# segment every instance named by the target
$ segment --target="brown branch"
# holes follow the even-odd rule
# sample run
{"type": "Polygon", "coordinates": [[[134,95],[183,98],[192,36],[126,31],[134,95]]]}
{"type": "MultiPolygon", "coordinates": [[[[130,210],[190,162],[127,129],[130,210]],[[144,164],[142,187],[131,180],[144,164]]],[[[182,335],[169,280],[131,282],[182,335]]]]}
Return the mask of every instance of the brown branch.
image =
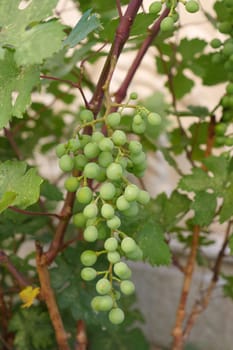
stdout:
{"type": "Polygon", "coordinates": [[[205,153],[205,157],[209,157],[211,155],[214,144],[215,136],[215,131],[216,119],[214,115],[211,115],[210,117],[210,121],[208,127],[208,133],[206,147],[205,153]]]}
{"type": "Polygon", "coordinates": [[[98,113],[102,104],[103,99],[104,95],[104,91],[103,88],[107,80],[110,81],[114,70],[111,69],[113,58],[116,63],[118,59],[129,36],[130,30],[134,20],[141,5],[142,0],[131,0],[126,10],[124,15],[120,18],[120,22],[116,31],[115,39],[112,45],[104,66],[103,68],[97,84],[96,89],[91,100],[89,104],[91,109],[93,110],[94,114],[98,113]]]}
{"type": "Polygon", "coordinates": [[[83,320],[79,320],[77,323],[76,338],[76,343],[75,350],[85,350],[87,349],[88,341],[87,337],[85,324],[83,320]]]}
{"type": "Polygon", "coordinates": [[[14,139],[12,131],[10,129],[4,128],[4,134],[8,140],[15,154],[18,159],[18,160],[22,160],[23,158],[19,149],[14,139]]]}
{"type": "Polygon", "coordinates": [[[198,246],[200,231],[200,226],[195,225],[193,231],[193,235],[192,244],[190,252],[185,270],[185,274],[182,291],[177,312],[176,318],[175,325],[172,332],[173,338],[173,343],[172,350],[182,350],[183,346],[183,322],[185,318],[185,312],[187,304],[187,301],[191,286],[192,278],[194,270],[195,263],[198,246]]]}
{"type": "Polygon", "coordinates": [[[61,215],[55,213],[43,212],[37,212],[25,210],[12,206],[9,206],[8,208],[13,211],[16,212],[26,215],[39,216],[46,216],[55,217],[59,219],[63,218],[62,217],[61,215]]]}
{"type": "Polygon", "coordinates": [[[70,350],[67,340],[68,336],[64,328],[63,324],[58,308],[53,290],[50,282],[50,278],[47,266],[47,259],[45,253],[44,255],[41,248],[38,243],[36,246],[36,254],[37,252],[36,259],[37,269],[40,283],[41,291],[41,296],[44,300],[47,306],[50,318],[53,325],[54,331],[55,329],[55,334],[59,350],[70,350]]]}
{"type": "Polygon", "coordinates": [[[0,251],[0,265],[6,266],[5,267],[14,278],[17,282],[18,284],[21,288],[30,285],[30,281],[20,273],[12,263],[10,260],[10,258],[2,251],[0,251]]]}
{"type": "Polygon", "coordinates": [[[116,0],[116,4],[118,12],[119,17],[121,18],[122,16],[122,11],[121,7],[120,0],[116,0]]]}
{"type": "Polygon", "coordinates": [[[153,25],[152,27],[148,29],[148,36],[146,37],[138,51],[136,56],[132,64],[129,69],[125,78],[122,84],[118,90],[114,95],[115,95],[115,100],[118,104],[119,103],[125,98],[127,91],[128,88],[138,68],[147,51],[151,45],[153,41],[158,34],[160,29],[160,24],[163,18],[165,18],[168,14],[170,10],[166,8],[158,19],[153,25]]]}

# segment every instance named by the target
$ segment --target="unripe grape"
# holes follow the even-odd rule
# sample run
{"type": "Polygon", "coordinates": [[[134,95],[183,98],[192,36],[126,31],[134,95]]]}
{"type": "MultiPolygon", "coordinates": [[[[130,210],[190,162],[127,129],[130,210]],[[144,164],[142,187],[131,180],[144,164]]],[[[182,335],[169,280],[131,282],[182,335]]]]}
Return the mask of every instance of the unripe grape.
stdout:
{"type": "Polygon", "coordinates": [[[96,204],[95,203],[91,203],[89,204],[84,208],[83,213],[86,218],[91,219],[96,217],[98,213],[98,208],[96,204]]]}
{"type": "Polygon", "coordinates": [[[94,226],[89,226],[84,230],[83,235],[84,239],[88,242],[93,242],[97,240],[98,236],[98,231],[96,227],[94,226]]]}
{"type": "Polygon", "coordinates": [[[166,17],[161,21],[160,26],[161,31],[165,32],[170,31],[172,31],[174,28],[174,22],[173,18],[169,16],[170,17],[166,17]]]}
{"type": "Polygon", "coordinates": [[[119,253],[116,251],[112,251],[114,252],[108,252],[107,254],[107,258],[110,263],[114,264],[120,261],[121,257],[119,253]]]}
{"type": "Polygon", "coordinates": [[[141,134],[145,132],[146,128],[146,126],[144,122],[140,123],[142,124],[137,124],[133,123],[132,125],[132,129],[134,133],[139,134],[141,134]]]}
{"type": "Polygon", "coordinates": [[[105,137],[103,133],[99,131],[95,131],[95,133],[94,131],[91,137],[92,141],[92,142],[96,142],[98,144],[100,141],[101,140],[105,137]]]}
{"type": "Polygon", "coordinates": [[[119,180],[121,179],[123,174],[123,170],[121,165],[117,163],[113,163],[111,164],[107,167],[106,172],[107,177],[111,180],[119,180]]]}
{"type": "Polygon", "coordinates": [[[186,10],[190,13],[194,13],[198,11],[199,9],[199,5],[197,1],[193,0],[190,0],[186,2],[185,6],[186,10]]]}
{"type": "Polygon", "coordinates": [[[113,302],[112,298],[108,295],[104,295],[106,296],[97,296],[93,298],[91,302],[91,306],[94,311],[107,311],[111,310],[113,306],[113,302]]]}
{"type": "Polygon", "coordinates": [[[73,218],[73,223],[76,227],[80,228],[84,228],[86,225],[87,218],[82,214],[84,213],[78,213],[74,215],[73,218]]]}
{"type": "Polygon", "coordinates": [[[215,48],[219,48],[222,44],[221,40],[217,38],[213,38],[215,39],[212,39],[210,43],[211,47],[217,49],[215,48]]]}
{"type": "Polygon", "coordinates": [[[134,293],[135,291],[135,286],[133,282],[129,280],[125,280],[120,283],[120,289],[122,293],[126,295],[130,295],[134,293]]]}
{"type": "Polygon", "coordinates": [[[80,134],[80,142],[81,148],[84,148],[86,144],[89,144],[87,143],[91,142],[91,136],[86,134],[82,134],[81,136],[80,134]]]}
{"type": "Polygon", "coordinates": [[[101,166],[106,168],[107,167],[112,163],[113,163],[113,157],[111,152],[107,151],[104,151],[100,153],[98,159],[98,164],[101,165],[101,166]]]}
{"type": "Polygon", "coordinates": [[[143,253],[140,247],[138,246],[136,246],[136,248],[133,252],[125,254],[127,255],[125,256],[131,260],[136,261],[142,261],[143,259],[143,253]]]}
{"type": "Polygon", "coordinates": [[[96,278],[97,274],[96,270],[90,267],[86,267],[81,270],[81,278],[86,281],[90,281],[96,278]]]}
{"type": "Polygon", "coordinates": [[[66,144],[64,143],[57,145],[55,151],[58,158],[61,158],[66,152],[66,144]]]}
{"type": "Polygon", "coordinates": [[[78,154],[78,155],[74,157],[74,167],[76,170],[80,170],[82,171],[87,163],[88,161],[88,159],[82,154],[78,154]]]}
{"type": "Polygon", "coordinates": [[[130,202],[130,206],[129,209],[123,211],[123,214],[126,216],[132,217],[137,215],[139,211],[138,204],[135,202],[130,202]]]}
{"type": "Polygon", "coordinates": [[[222,136],[223,135],[224,135],[227,129],[228,125],[224,123],[220,122],[222,123],[217,124],[215,127],[215,131],[216,135],[222,136]]]}
{"type": "Polygon", "coordinates": [[[71,192],[75,192],[79,186],[79,180],[75,177],[72,176],[72,177],[67,178],[65,181],[64,186],[67,191],[71,192]]]}
{"type": "Polygon", "coordinates": [[[131,276],[131,271],[127,265],[126,263],[120,261],[115,264],[114,263],[113,269],[115,274],[121,279],[129,279],[131,276]]]}
{"type": "Polygon", "coordinates": [[[233,94],[233,83],[229,83],[226,87],[226,92],[229,94],[233,94]]]}
{"type": "Polygon", "coordinates": [[[129,151],[133,154],[137,154],[141,152],[142,150],[142,146],[140,142],[133,140],[129,142],[129,151]]]}
{"type": "Polygon", "coordinates": [[[162,7],[162,6],[161,2],[157,1],[156,1],[152,3],[151,4],[149,7],[149,13],[152,13],[157,14],[161,11],[162,7]]]}
{"type": "Polygon", "coordinates": [[[233,54],[233,43],[232,41],[228,42],[228,41],[224,43],[224,46],[222,51],[224,55],[229,56],[233,54]]]}
{"type": "Polygon", "coordinates": [[[153,112],[149,113],[147,117],[148,123],[154,126],[156,125],[160,125],[161,123],[161,116],[157,113],[151,113],[153,112]]]}
{"type": "Polygon", "coordinates": [[[72,170],[74,166],[74,162],[73,158],[72,158],[68,155],[66,154],[62,156],[59,160],[59,165],[60,169],[64,172],[68,172],[72,171],[72,170]]]}
{"type": "Polygon", "coordinates": [[[130,237],[126,237],[122,240],[121,245],[121,249],[122,249],[124,253],[129,254],[127,253],[131,253],[136,250],[137,245],[135,241],[130,237]]]}
{"type": "Polygon", "coordinates": [[[100,172],[100,167],[98,166],[99,165],[93,162],[90,162],[85,165],[83,173],[85,177],[86,177],[90,179],[96,179],[98,176],[99,170],[100,172]]]}
{"type": "Polygon", "coordinates": [[[146,155],[143,151],[137,154],[132,154],[130,158],[133,163],[137,165],[139,165],[146,161],[146,155]]]}
{"type": "Polygon", "coordinates": [[[109,319],[112,324],[117,324],[115,325],[121,324],[124,320],[125,316],[123,310],[119,308],[113,308],[109,313],[108,318],[109,316],[109,319]]]}
{"type": "Polygon", "coordinates": [[[90,203],[93,197],[93,195],[92,191],[89,187],[85,186],[83,187],[81,187],[76,194],[76,197],[79,202],[83,204],[87,204],[90,203]]]}
{"type": "Polygon", "coordinates": [[[118,241],[115,237],[111,237],[107,239],[104,244],[104,248],[108,251],[110,252],[114,252],[118,247],[118,241]]]}
{"type": "Polygon", "coordinates": [[[132,184],[128,185],[127,186],[125,189],[124,194],[125,199],[130,202],[135,201],[137,198],[140,190],[139,189],[136,185],[132,184]]]}
{"type": "Polygon", "coordinates": [[[116,202],[116,205],[118,210],[123,211],[127,209],[129,209],[130,205],[129,203],[123,195],[119,197],[118,198],[116,202]]]}
{"type": "Polygon", "coordinates": [[[96,181],[100,182],[100,183],[105,181],[106,179],[106,169],[102,167],[99,167],[99,171],[96,177],[95,178],[96,181]]]}
{"type": "Polygon", "coordinates": [[[108,138],[104,137],[106,138],[101,139],[98,145],[100,149],[100,150],[105,151],[112,151],[114,147],[114,145],[111,139],[109,138],[108,138]]]}
{"type": "Polygon", "coordinates": [[[226,21],[222,22],[221,21],[218,25],[218,28],[221,33],[227,34],[231,32],[232,28],[232,24],[230,22],[226,21]]]}
{"type": "Polygon", "coordinates": [[[81,145],[79,140],[76,138],[72,138],[74,139],[70,139],[68,143],[68,147],[70,151],[74,152],[78,150],[79,149],[81,145]]]}
{"type": "Polygon", "coordinates": [[[133,100],[139,99],[138,98],[138,94],[136,92],[132,92],[130,95],[130,99],[133,100]]]}
{"type": "Polygon", "coordinates": [[[140,114],[136,114],[133,118],[133,123],[136,125],[141,125],[143,123],[143,119],[141,115],[140,114]]]}
{"type": "Polygon", "coordinates": [[[114,208],[110,205],[111,204],[106,203],[101,207],[101,215],[106,219],[110,219],[114,216],[115,212],[114,208]]]}
{"type": "Polygon", "coordinates": [[[121,146],[125,144],[127,140],[126,134],[122,131],[120,130],[116,130],[112,135],[112,140],[116,146],[121,146]]]}
{"type": "Polygon", "coordinates": [[[137,200],[140,204],[145,205],[150,201],[150,196],[148,192],[143,190],[140,190],[137,197],[137,200]]]}
{"type": "Polygon", "coordinates": [[[100,294],[102,295],[107,294],[111,291],[112,287],[110,281],[106,278],[101,278],[96,284],[96,291],[100,294]]]}
{"type": "Polygon", "coordinates": [[[100,197],[105,200],[109,200],[113,199],[116,193],[116,189],[114,185],[111,183],[106,182],[106,183],[103,184],[100,189],[100,197]]]}
{"type": "Polygon", "coordinates": [[[120,123],[121,119],[121,114],[118,112],[112,112],[114,113],[110,113],[106,118],[106,124],[112,128],[113,128],[117,127],[120,123]]]}
{"type": "Polygon", "coordinates": [[[83,151],[84,151],[84,155],[89,159],[96,158],[98,155],[100,151],[98,146],[97,143],[93,142],[89,142],[91,143],[86,144],[83,151]]]}
{"type": "Polygon", "coordinates": [[[89,250],[87,250],[83,252],[80,257],[81,263],[86,266],[90,266],[94,265],[97,260],[97,256],[95,251],[89,250]]]}
{"type": "Polygon", "coordinates": [[[107,225],[110,229],[114,230],[119,228],[121,224],[121,221],[119,217],[117,216],[113,216],[112,218],[107,220],[107,225]]]}
{"type": "Polygon", "coordinates": [[[83,109],[80,113],[80,118],[82,121],[86,123],[86,122],[90,122],[94,119],[94,115],[92,111],[87,109],[83,109]]]}

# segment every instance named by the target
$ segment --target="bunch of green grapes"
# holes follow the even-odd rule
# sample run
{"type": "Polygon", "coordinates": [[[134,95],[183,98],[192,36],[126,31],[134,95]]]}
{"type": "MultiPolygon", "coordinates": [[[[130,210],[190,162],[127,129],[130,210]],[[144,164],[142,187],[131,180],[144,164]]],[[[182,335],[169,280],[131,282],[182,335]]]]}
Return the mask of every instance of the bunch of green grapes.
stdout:
{"type": "MultiPolygon", "coordinates": [[[[130,279],[131,271],[124,259],[143,260],[142,251],[133,238],[121,231],[121,216],[136,216],[143,205],[147,204],[150,199],[149,194],[128,180],[128,174],[133,174],[137,177],[143,176],[146,168],[146,156],[140,142],[136,140],[129,140],[125,132],[120,127],[122,115],[118,112],[109,113],[95,120],[91,110],[83,109],[80,114],[81,125],[78,129],[76,135],[66,143],[59,144],[56,149],[56,153],[59,158],[59,165],[61,170],[66,173],[72,173],[65,181],[65,190],[76,193],[76,200],[82,209],[73,215],[73,224],[83,231],[83,239],[87,242],[95,242],[99,239],[103,245],[100,250],[85,250],[81,256],[81,261],[84,266],[81,272],[82,279],[86,281],[97,279],[96,286],[97,296],[92,300],[91,305],[96,312],[103,311],[108,311],[109,319],[113,324],[118,324],[124,321],[124,312],[118,305],[118,300],[121,293],[127,295],[133,294],[135,288],[133,283],[130,279]],[[105,271],[97,271],[94,267],[99,255],[105,255],[108,267],[105,271]],[[87,126],[92,127],[92,135],[84,134],[87,126]],[[105,134],[100,130],[105,129],[105,134]]],[[[136,107],[132,122],[132,132],[139,135],[145,131],[147,121],[150,125],[159,125],[161,121],[160,115],[150,112],[142,107],[136,107]]],[[[136,94],[132,94],[131,98],[135,98],[136,94]]]]}
{"type": "Polygon", "coordinates": [[[149,13],[156,14],[154,15],[158,15],[160,14],[162,9],[162,5],[165,4],[170,10],[170,11],[167,17],[166,17],[161,21],[160,28],[162,32],[171,32],[175,29],[175,24],[179,18],[179,14],[176,10],[177,5],[180,1],[185,7],[186,11],[190,13],[194,13],[198,11],[199,9],[199,5],[197,1],[195,0],[162,0],[160,1],[155,1],[151,3],[149,9],[149,13]]]}

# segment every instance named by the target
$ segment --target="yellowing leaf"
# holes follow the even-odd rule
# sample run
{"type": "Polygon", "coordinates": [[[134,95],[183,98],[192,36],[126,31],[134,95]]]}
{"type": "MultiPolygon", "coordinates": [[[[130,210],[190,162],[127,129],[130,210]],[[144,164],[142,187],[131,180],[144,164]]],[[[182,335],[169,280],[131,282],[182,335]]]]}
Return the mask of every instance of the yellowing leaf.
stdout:
{"type": "Polygon", "coordinates": [[[39,294],[40,292],[40,288],[36,287],[37,288],[33,288],[32,286],[28,286],[22,290],[19,294],[20,297],[23,302],[22,308],[27,308],[31,306],[36,298],[39,294]]]}

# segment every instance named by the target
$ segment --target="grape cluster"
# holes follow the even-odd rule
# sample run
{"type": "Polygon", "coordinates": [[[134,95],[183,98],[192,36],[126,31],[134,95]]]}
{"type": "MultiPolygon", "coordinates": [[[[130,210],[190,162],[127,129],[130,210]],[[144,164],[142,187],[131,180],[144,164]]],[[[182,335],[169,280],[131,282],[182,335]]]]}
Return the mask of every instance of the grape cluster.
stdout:
{"type": "Polygon", "coordinates": [[[163,0],[159,1],[156,1],[152,2],[149,8],[149,13],[151,13],[157,15],[161,12],[162,8],[162,4],[165,3],[168,8],[170,8],[170,11],[167,17],[163,18],[160,25],[160,28],[162,32],[171,32],[175,29],[175,24],[179,18],[179,14],[176,10],[177,3],[180,2],[185,6],[186,11],[190,13],[194,13],[198,11],[199,9],[199,5],[197,1],[195,0],[163,0]]]}
{"type": "MultiPolygon", "coordinates": [[[[118,307],[118,300],[121,294],[128,295],[132,294],[135,288],[133,283],[130,279],[131,271],[124,259],[141,260],[143,256],[142,251],[133,238],[121,231],[121,217],[126,216],[137,216],[141,206],[147,204],[150,199],[149,194],[128,180],[129,173],[139,177],[143,176],[146,166],[146,157],[141,144],[138,140],[129,140],[125,132],[120,127],[122,116],[119,112],[108,113],[102,117],[95,119],[91,110],[83,109],[80,113],[81,124],[74,137],[66,143],[59,144],[56,148],[56,153],[59,159],[59,168],[66,173],[72,173],[66,178],[64,186],[67,191],[76,192],[76,200],[81,209],[73,215],[73,224],[82,230],[84,240],[89,243],[103,240],[103,247],[99,250],[85,250],[81,255],[81,261],[84,266],[81,272],[82,279],[88,282],[97,278],[96,291],[98,295],[93,298],[91,305],[96,312],[103,311],[108,311],[109,320],[116,325],[124,321],[124,311],[118,307]],[[98,271],[93,267],[100,255],[105,256],[108,268],[104,271],[98,271]],[[88,126],[92,128],[92,134],[84,133],[88,126]]],[[[140,135],[145,131],[147,122],[152,125],[158,125],[162,122],[159,114],[153,113],[142,107],[136,106],[134,115],[132,119],[132,131],[140,135]]],[[[130,99],[136,99],[137,95],[133,92],[130,99]]]]}

